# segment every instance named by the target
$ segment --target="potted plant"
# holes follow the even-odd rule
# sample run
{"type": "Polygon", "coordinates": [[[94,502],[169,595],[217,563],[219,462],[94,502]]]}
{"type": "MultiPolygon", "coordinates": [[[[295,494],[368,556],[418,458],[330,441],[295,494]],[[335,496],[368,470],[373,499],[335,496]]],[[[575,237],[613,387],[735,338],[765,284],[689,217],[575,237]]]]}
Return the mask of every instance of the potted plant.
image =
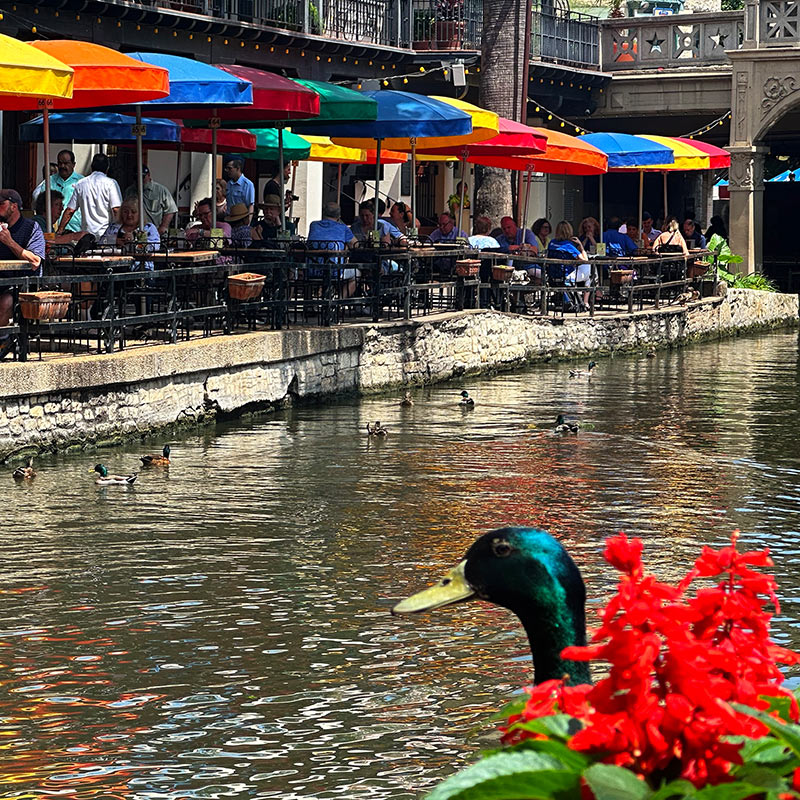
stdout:
{"type": "Polygon", "coordinates": [[[464,23],[462,16],[462,0],[437,0],[435,31],[436,37],[437,49],[444,50],[460,50],[463,39],[464,23]]]}
{"type": "Polygon", "coordinates": [[[413,25],[412,47],[416,50],[428,50],[432,49],[433,41],[434,21],[433,12],[429,9],[422,9],[414,12],[413,25]]]}

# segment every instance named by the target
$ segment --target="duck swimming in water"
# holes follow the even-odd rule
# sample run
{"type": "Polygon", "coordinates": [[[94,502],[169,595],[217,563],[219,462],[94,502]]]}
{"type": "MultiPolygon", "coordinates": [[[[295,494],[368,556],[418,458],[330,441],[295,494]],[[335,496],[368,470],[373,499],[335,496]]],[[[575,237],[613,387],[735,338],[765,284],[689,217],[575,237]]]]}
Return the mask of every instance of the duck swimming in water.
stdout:
{"type": "Polygon", "coordinates": [[[461,406],[474,407],[475,403],[474,399],[469,395],[468,391],[462,390],[460,394],[461,398],[460,404],[461,406]]]}
{"type": "Polygon", "coordinates": [[[170,463],[170,454],[171,450],[168,444],[164,446],[161,455],[152,454],[139,456],[143,466],[168,466],[170,463]]]}
{"type": "Polygon", "coordinates": [[[595,361],[590,361],[588,364],[586,369],[570,369],[569,372],[570,377],[591,377],[592,371],[597,365],[595,361]]]}
{"type": "Polygon", "coordinates": [[[19,483],[27,481],[31,481],[36,477],[36,473],[33,467],[33,456],[31,456],[26,467],[17,467],[12,474],[15,481],[19,483]]]}
{"type": "Polygon", "coordinates": [[[396,615],[414,614],[478,598],[508,608],[518,617],[527,634],[532,653],[536,684],[569,675],[569,683],[576,684],[591,682],[587,663],[562,659],[561,652],[567,646],[586,645],[585,607],[585,585],[578,568],[563,546],[545,531],[534,528],[510,527],[491,531],[478,538],[468,550],[463,560],[436,584],[398,603],[391,611],[396,615]]]}
{"type": "Polygon", "coordinates": [[[370,436],[384,437],[388,436],[388,430],[382,426],[380,421],[376,421],[371,426],[368,422],[366,426],[369,437],[370,436]]]}
{"type": "Polygon", "coordinates": [[[400,403],[400,407],[410,407],[414,405],[414,402],[411,396],[411,392],[406,391],[404,396],[400,403]]]}
{"type": "Polygon", "coordinates": [[[579,427],[577,423],[571,422],[567,422],[562,414],[557,415],[554,433],[558,435],[563,435],[570,434],[574,435],[578,433],[579,427]]]}
{"type": "Polygon", "coordinates": [[[94,468],[89,470],[89,472],[97,472],[98,476],[95,482],[98,486],[119,485],[132,485],[136,480],[138,476],[135,472],[125,476],[109,474],[107,468],[102,464],[97,464],[94,468]]]}

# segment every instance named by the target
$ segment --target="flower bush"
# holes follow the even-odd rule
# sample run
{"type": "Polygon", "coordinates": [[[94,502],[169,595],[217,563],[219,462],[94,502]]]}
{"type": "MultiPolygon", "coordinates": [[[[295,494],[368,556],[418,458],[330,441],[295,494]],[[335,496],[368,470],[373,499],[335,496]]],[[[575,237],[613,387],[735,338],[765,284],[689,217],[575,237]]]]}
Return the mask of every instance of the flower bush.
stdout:
{"type": "Polygon", "coordinates": [[[621,574],[617,592],[600,615],[600,624],[586,647],[566,647],[563,658],[578,661],[601,661],[610,665],[606,676],[594,685],[569,686],[565,680],[550,681],[526,690],[527,698],[504,709],[503,748],[437,787],[429,800],[489,800],[551,798],[665,800],[688,797],[722,800],[783,800],[800,796],[800,710],[794,694],[782,686],[783,676],[777,664],[800,664],[800,655],[775,644],[768,638],[772,609],[778,611],[775,578],[756,569],[773,566],[767,551],[738,552],[734,533],[730,546],[719,549],[705,548],[686,577],[676,587],[659,581],[642,567],[642,541],[620,535],[607,540],[604,556],[621,574]]]}

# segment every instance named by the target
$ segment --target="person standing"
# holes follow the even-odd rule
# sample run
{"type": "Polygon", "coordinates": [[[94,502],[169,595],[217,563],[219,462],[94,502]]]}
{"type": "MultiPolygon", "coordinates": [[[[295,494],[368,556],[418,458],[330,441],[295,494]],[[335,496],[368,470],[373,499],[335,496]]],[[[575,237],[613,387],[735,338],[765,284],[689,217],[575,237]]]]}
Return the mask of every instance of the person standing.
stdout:
{"type": "Polygon", "coordinates": [[[116,180],[108,177],[106,173],[109,167],[109,159],[104,153],[98,153],[93,158],[91,166],[91,174],[76,183],[73,189],[73,193],[62,216],[57,233],[63,234],[77,210],[81,212],[83,228],[100,239],[111,223],[117,221],[122,200],[120,189],[116,180]]]}
{"type": "MultiPolygon", "coordinates": [[[[41,276],[41,267],[45,254],[45,240],[41,229],[37,223],[21,216],[22,198],[15,189],[0,189],[0,250],[0,260],[19,260],[27,262],[33,274],[41,276]]],[[[13,306],[13,293],[9,287],[0,287],[0,327],[7,326],[11,321],[13,306]]],[[[13,343],[10,336],[0,339],[0,361],[13,351],[13,343]]]]}
{"type": "Polygon", "coordinates": [[[243,175],[242,171],[243,165],[241,160],[233,159],[227,163],[226,168],[228,176],[227,189],[227,203],[229,211],[236,205],[242,203],[247,207],[249,216],[247,220],[248,224],[253,215],[255,199],[255,188],[253,182],[243,175]]]}
{"type": "MultiPolygon", "coordinates": [[[[57,191],[61,193],[64,205],[67,205],[72,195],[75,186],[84,176],[79,173],[75,172],[75,156],[73,152],[65,149],[60,151],[57,156],[57,174],[50,174],[50,183],[51,191],[57,191]]],[[[80,212],[75,212],[66,227],[67,232],[80,232],[82,220],[80,212]]],[[[43,180],[34,190],[32,196],[34,206],[39,195],[43,193],[46,185],[43,180]]]]}
{"type": "MultiPolygon", "coordinates": [[[[145,222],[153,224],[161,237],[165,236],[177,212],[177,206],[171,194],[165,186],[152,180],[151,172],[146,164],[142,166],[143,189],[143,205],[145,217],[145,222]]],[[[125,200],[138,197],[138,187],[134,184],[126,189],[124,197],[125,200]]]]}

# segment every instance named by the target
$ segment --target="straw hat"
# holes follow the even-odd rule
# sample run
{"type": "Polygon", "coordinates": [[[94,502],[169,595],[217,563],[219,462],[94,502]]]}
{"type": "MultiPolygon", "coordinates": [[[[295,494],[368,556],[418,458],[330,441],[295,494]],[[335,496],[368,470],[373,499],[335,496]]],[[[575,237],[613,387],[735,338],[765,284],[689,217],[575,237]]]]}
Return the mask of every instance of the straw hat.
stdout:
{"type": "Polygon", "coordinates": [[[236,203],[230,210],[228,214],[225,218],[225,222],[235,222],[243,219],[249,216],[250,212],[248,206],[243,203],[236,203]]]}

